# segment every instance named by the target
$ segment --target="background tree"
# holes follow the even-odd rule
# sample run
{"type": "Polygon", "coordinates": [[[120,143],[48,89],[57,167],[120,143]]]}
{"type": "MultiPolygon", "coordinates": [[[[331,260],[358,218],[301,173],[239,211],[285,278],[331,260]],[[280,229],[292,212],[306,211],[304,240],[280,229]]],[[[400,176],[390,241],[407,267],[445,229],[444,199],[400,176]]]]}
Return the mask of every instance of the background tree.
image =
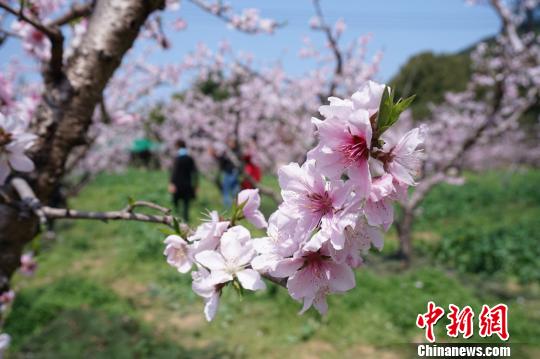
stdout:
{"type": "MultiPolygon", "coordinates": [[[[431,116],[425,121],[429,128],[429,134],[426,139],[426,156],[423,162],[419,184],[412,195],[401,205],[401,216],[395,221],[400,243],[398,256],[410,262],[412,254],[412,227],[419,208],[427,194],[438,184],[444,182],[456,184],[462,183],[461,174],[465,168],[487,168],[503,163],[529,163],[537,161],[538,145],[538,128],[520,128],[519,120],[538,104],[540,56],[540,41],[535,33],[519,33],[517,30],[522,20],[521,15],[526,9],[519,8],[513,13],[502,1],[492,0],[489,2],[500,18],[503,25],[503,30],[494,43],[479,45],[471,56],[473,63],[472,76],[464,92],[446,94],[444,102],[431,108],[431,116]]],[[[527,9],[538,9],[538,1],[522,3],[527,9]]]]}

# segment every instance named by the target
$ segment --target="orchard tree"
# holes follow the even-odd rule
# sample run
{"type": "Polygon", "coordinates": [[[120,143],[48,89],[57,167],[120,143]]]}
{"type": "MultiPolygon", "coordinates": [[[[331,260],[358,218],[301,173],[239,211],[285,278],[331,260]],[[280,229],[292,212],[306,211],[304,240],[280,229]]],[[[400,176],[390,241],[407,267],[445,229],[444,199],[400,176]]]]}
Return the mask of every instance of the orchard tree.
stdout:
{"type": "MultiPolygon", "coordinates": [[[[344,96],[353,92],[362,84],[376,74],[382,53],[377,52],[370,63],[366,60],[369,37],[363,35],[344,47],[341,43],[341,38],[346,26],[341,18],[333,25],[327,24],[318,1],[313,1],[315,15],[310,21],[310,28],[322,34],[325,46],[317,47],[313,41],[306,37],[298,55],[317,64],[315,68],[299,76],[289,76],[279,63],[264,64],[260,69],[254,66],[255,58],[249,54],[234,52],[228,43],[223,42],[215,52],[202,44],[176,64],[162,67],[149,65],[143,61],[137,61],[126,74],[115,78],[111,83],[117,91],[110,91],[105,109],[117,108],[121,112],[128,112],[133,106],[124,101],[120,104],[109,103],[118,98],[134,99],[133,103],[158,85],[165,85],[178,89],[180,74],[182,79],[190,78],[192,85],[187,89],[178,90],[171,100],[156,107],[160,121],[154,122],[155,116],[144,116],[151,120],[146,122],[136,121],[137,115],[121,117],[123,122],[134,128],[117,129],[114,122],[96,121],[102,125],[103,136],[93,136],[101,142],[89,148],[88,161],[79,161],[85,172],[95,172],[105,168],[118,168],[127,164],[128,156],[108,156],[107,153],[115,153],[145,132],[164,143],[166,151],[172,151],[179,135],[187,140],[187,144],[206,175],[216,163],[208,148],[215,147],[216,152],[224,152],[228,139],[236,142],[237,153],[232,155],[241,167],[243,154],[247,154],[262,167],[273,172],[282,164],[302,159],[314,141],[312,124],[305,120],[314,114],[314,109],[323,104],[331,94],[344,96]],[[133,75],[143,76],[141,80],[133,75]]],[[[279,195],[259,185],[262,193],[279,200],[279,195]]],[[[162,156],[162,166],[168,167],[168,156],[162,156]]]]}
{"type": "MultiPolygon", "coordinates": [[[[2,25],[11,20],[11,29],[1,29],[2,36],[20,40],[25,51],[40,63],[42,83],[33,88],[34,96],[30,99],[17,91],[17,86],[9,80],[15,80],[17,70],[24,71],[22,67],[2,75],[2,129],[0,133],[0,171],[2,178],[2,199],[0,203],[0,292],[7,290],[10,277],[19,265],[22,249],[38,232],[38,218],[27,211],[34,205],[27,203],[24,207],[17,198],[11,179],[6,177],[12,170],[26,173],[25,177],[40,203],[47,203],[69,167],[68,163],[79,148],[85,148],[92,140],[92,121],[97,105],[105,105],[104,92],[108,83],[137,38],[143,35],[165,43],[161,35],[159,10],[175,11],[180,4],[175,1],[152,0],[148,1],[127,0],[89,1],[85,3],[69,3],[61,0],[22,2],[1,0],[0,5],[2,11],[2,25]],[[65,36],[68,27],[71,31],[70,44],[66,47],[65,36]],[[21,108],[25,109],[26,119],[21,114],[21,108]]],[[[219,2],[211,3],[195,0],[191,2],[225,21],[232,27],[250,33],[271,32],[280,25],[273,20],[261,18],[257,9],[245,10],[240,14],[235,14],[230,7],[219,2]]]]}
{"type": "MultiPolygon", "coordinates": [[[[425,144],[425,154],[422,160],[418,178],[420,182],[410,197],[401,204],[400,216],[395,220],[400,243],[399,257],[409,262],[413,253],[412,242],[412,227],[421,205],[428,193],[437,185],[441,183],[460,184],[464,181],[461,175],[464,169],[483,169],[516,163],[538,164],[539,142],[539,133],[538,125],[526,129],[520,125],[520,120],[528,111],[539,103],[540,76],[540,38],[534,33],[519,32],[518,28],[523,20],[523,14],[538,8],[539,2],[535,0],[531,1],[515,2],[519,6],[514,13],[500,0],[474,1],[474,2],[489,3],[493,8],[501,20],[503,27],[501,32],[493,43],[483,43],[478,46],[471,56],[473,63],[473,75],[465,91],[458,93],[448,93],[444,102],[431,108],[431,117],[425,122],[430,126],[425,144]]],[[[412,127],[413,121],[400,121],[401,133],[412,127]]],[[[418,165],[410,161],[402,163],[405,167],[418,165]]],[[[400,129],[396,127],[393,134],[400,134],[400,129]]],[[[410,177],[408,183],[414,183],[410,177]]]]}

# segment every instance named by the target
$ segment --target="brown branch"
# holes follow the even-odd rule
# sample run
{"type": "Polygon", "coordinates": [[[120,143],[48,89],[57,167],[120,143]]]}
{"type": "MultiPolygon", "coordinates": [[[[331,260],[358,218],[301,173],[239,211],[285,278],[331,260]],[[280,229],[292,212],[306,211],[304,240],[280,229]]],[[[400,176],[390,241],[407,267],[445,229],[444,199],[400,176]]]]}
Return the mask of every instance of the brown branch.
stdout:
{"type": "Polygon", "coordinates": [[[0,1],[0,8],[2,8],[13,15],[17,17],[21,21],[27,22],[33,26],[37,29],[45,34],[49,37],[57,36],[52,29],[39,22],[39,20],[29,17],[25,15],[22,8],[20,10],[16,10],[9,5],[3,1],[0,1]]]}
{"type": "Polygon", "coordinates": [[[267,274],[261,274],[262,277],[284,288],[287,288],[287,278],[276,278],[271,276],[267,274]]]}
{"type": "Polygon", "coordinates": [[[46,206],[42,206],[41,209],[47,219],[77,219],[100,220],[106,222],[110,220],[114,220],[135,221],[142,222],[161,223],[173,228],[173,216],[167,215],[163,216],[142,214],[138,213],[128,212],[124,210],[118,211],[99,212],[97,211],[83,211],[67,209],[54,208],[46,206]]]}
{"type": "Polygon", "coordinates": [[[62,73],[63,57],[63,44],[64,38],[62,33],[58,27],[53,27],[45,25],[37,19],[25,15],[22,6],[18,11],[13,8],[3,1],[0,1],[0,8],[2,8],[13,15],[18,17],[19,21],[23,21],[31,25],[48,37],[51,43],[51,57],[49,61],[49,65],[47,70],[47,74],[50,75],[52,80],[56,80],[60,78],[62,73]]]}
{"type": "Polygon", "coordinates": [[[23,200],[33,211],[39,219],[42,225],[46,224],[47,218],[41,207],[41,203],[40,202],[35,195],[32,189],[29,185],[24,179],[20,178],[14,178],[11,180],[11,184],[18,194],[21,200],[23,200]]]}
{"type": "Polygon", "coordinates": [[[520,52],[524,50],[524,45],[519,36],[517,32],[516,24],[512,21],[512,15],[509,9],[499,0],[491,0],[491,4],[500,18],[503,24],[503,31],[506,32],[511,44],[515,51],[520,52]]]}
{"type": "Polygon", "coordinates": [[[318,17],[319,25],[316,29],[317,29],[325,33],[328,42],[333,54],[335,58],[336,64],[334,74],[335,75],[330,84],[329,92],[327,97],[332,96],[337,86],[337,79],[343,72],[343,57],[339,48],[338,43],[338,39],[334,35],[330,26],[326,23],[319,0],[314,0],[312,1],[317,17],[318,17]]]}
{"type": "MultiPolygon", "coordinates": [[[[220,6],[217,12],[212,10],[211,6],[200,0],[187,0],[205,11],[228,23],[232,23],[232,18],[226,14],[221,4],[217,4],[220,6]]],[[[252,34],[257,34],[261,31],[249,29],[245,29],[234,27],[236,30],[241,31],[245,33],[252,34]]],[[[278,23],[275,23],[275,28],[279,28],[285,26],[287,22],[282,22],[278,23]]]]}
{"type": "Polygon", "coordinates": [[[128,205],[123,211],[130,213],[133,213],[133,210],[137,207],[145,207],[157,210],[165,214],[169,214],[171,213],[171,209],[167,208],[151,202],[145,201],[136,201],[131,204],[128,205]]]}
{"type": "Polygon", "coordinates": [[[102,121],[106,124],[110,124],[112,123],[112,119],[106,105],[103,97],[102,96],[99,103],[100,113],[102,117],[102,121]]]}
{"type": "Polygon", "coordinates": [[[49,26],[62,26],[80,18],[88,16],[92,13],[94,6],[95,1],[90,1],[84,4],[73,4],[69,11],[48,23],[49,26]]]}
{"type": "Polygon", "coordinates": [[[118,211],[109,211],[105,212],[72,210],[72,209],[55,208],[47,206],[42,206],[32,189],[24,179],[20,178],[13,178],[11,183],[21,199],[28,205],[39,219],[42,224],[46,223],[50,219],[82,219],[107,221],[112,220],[120,220],[144,222],[159,223],[164,224],[172,228],[174,227],[174,218],[170,215],[163,216],[134,213],[133,210],[136,206],[144,206],[161,210],[159,211],[170,213],[170,210],[164,208],[156,204],[143,201],[136,202],[122,210],[118,211]]]}

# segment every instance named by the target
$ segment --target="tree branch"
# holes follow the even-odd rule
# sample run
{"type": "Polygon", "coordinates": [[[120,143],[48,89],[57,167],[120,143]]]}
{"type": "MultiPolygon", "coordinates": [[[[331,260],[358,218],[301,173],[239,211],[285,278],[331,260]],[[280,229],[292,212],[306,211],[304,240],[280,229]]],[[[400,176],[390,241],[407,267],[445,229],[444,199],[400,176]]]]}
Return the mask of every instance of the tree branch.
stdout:
{"type": "Polygon", "coordinates": [[[511,43],[511,44],[515,51],[520,52],[524,50],[524,45],[517,33],[516,25],[512,19],[512,14],[508,8],[499,0],[491,0],[491,4],[502,21],[503,25],[503,29],[507,34],[511,43]]]}
{"type": "Polygon", "coordinates": [[[339,48],[338,43],[338,39],[333,35],[332,30],[325,20],[319,0],[314,0],[312,1],[319,23],[318,29],[325,33],[328,43],[336,60],[336,64],[334,72],[334,76],[330,85],[328,97],[333,95],[335,90],[337,86],[337,82],[339,77],[343,72],[343,57],[339,48]]]}
{"type": "Polygon", "coordinates": [[[114,220],[135,221],[142,222],[161,223],[173,228],[173,216],[167,215],[163,216],[155,215],[151,215],[129,212],[124,210],[118,211],[99,212],[97,211],[83,211],[67,209],[54,208],[46,206],[42,206],[41,209],[47,219],[77,219],[100,220],[106,222],[110,220],[114,220]]]}
{"type": "Polygon", "coordinates": [[[22,5],[19,11],[16,10],[3,1],[0,1],[0,8],[4,9],[8,12],[18,17],[19,21],[23,21],[31,25],[47,36],[51,43],[51,56],[47,73],[50,74],[52,79],[55,80],[59,78],[62,72],[63,58],[63,44],[64,38],[62,33],[58,27],[48,26],[43,24],[37,19],[28,16],[24,13],[22,5]]]}
{"type": "Polygon", "coordinates": [[[15,16],[20,20],[28,23],[33,26],[37,29],[45,34],[50,38],[56,36],[56,34],[52,29],[45,25],[40,22],[36,19],[29,17],[25,15],[22,8],[20,10],[16,10],[9,5],[3,1],[0,1],[0,8],[4,9],[8,12],[15,16]]]}
{"type": "Polygon", "coordinates": [[[159,223],[164,224],[172,228],[174,227],[174,220],[173,216],[169,215],[170,210],[153,203],[142,201],[138,201],[122,210],[118,211],[109,211],[105,212],[91,211],[83,211],[68,209],[55,208],[47,206],[43,206],[31,188],[25,180],[21,178],[13,178],[11,183],[21,199],[28,205],[44,225],[49,219],[82,219],[107,221],[112,220],[120,220],[144,222],[159,223]],[[168,214],[163,216],[143,214],[133,212],[134,208],[139,206],[144,206],[159,210],[168,214]]]}
{"type": "MultiPolygon", "coordinates": [[[[197,6],[203,10],[213,15],[229,24],[232,23],[232,18],[226,14],[223,6],[218,3],[219,9],[215,10],[208,4],[203,1],[199,0],[187,0],[197,6]]],[[[256,29],[246,29],[242,28],[234,27],[236,30],[241,31],[245,33],[252,34],[256,34],[261,32],[256,29]]],[[[283,27],[286,23],[276,23],[274,28],[278,28],[283,27]]]]}
{"type": "Polygon", "coordinates": [[[95,1],[90,1],[84,4],[73,4],[69,11],[48,23],[49,26],[62,26],[80,18],[88,16],[91,14],[94,7],[95,1]]]}
{"type": "Polygon", "coordinates": [[[146,207],[157,210],[165,214],[169,214],[171,213],[171,209],[167,208],[151,202],[145,201],[136,201],[126,206],[126,207],[123,211],[130,213],[133,213],[133,210],[137,207],[146,207]]]}

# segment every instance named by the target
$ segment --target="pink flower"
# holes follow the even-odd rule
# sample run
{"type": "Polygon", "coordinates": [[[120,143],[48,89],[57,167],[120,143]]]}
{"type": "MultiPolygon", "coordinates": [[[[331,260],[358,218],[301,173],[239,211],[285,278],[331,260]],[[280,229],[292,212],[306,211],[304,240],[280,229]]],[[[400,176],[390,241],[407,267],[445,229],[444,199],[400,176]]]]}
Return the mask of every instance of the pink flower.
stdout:
{"type": "Polygon", "coordinates": [[[252,268],[258,271],[267,273],[274,277],[283,278],[292,275],[303,263],[292,256],[298,251],[300,242],[296,230],[297,220],[289,217],[283,212],[278,210],[270,216],[268,229],[267,231],[268,237],[258,238],[254,239],[253,243],[254,247],[258,254],[251,262],[252,268]]]}
{"type": "Polygon", "coordinates": [[[385,84],[380,84],[373,81],[367,81],[359,90],[352,95],[352,99],[355,108],[361,108],[367,110],[370,116],[375,115],[373,114],[378,113],[383,93],[385,88],[385,84]]]}
{"type": "Polygon", "coordinates": [[[308,233],[320,226],[322,234],[331,241],[333,246],[338,250],[344,243],[343,229],[348,223],[349,217],[344,215],[344,209],[353,204],[350,186],[339,180],[326,181],[320,171],[316,168],[314,160],[308,160],[301,167],[294,163],[281,167],[278,173],[280,185],[284,202],[280,206],[280,210],[298,221],[298,231],[308,233]]]}
{"type": "Polygon", "coordinates": [[[271,34],[273,33],[276,26],[276,22],[274,20],[270,19],[261,19],[259,22],[259,26],[262,32],[269,33],[267,34],[271,34]]]}
{"type": "Polygon", "coordinates": [[[29,276],[34,274],[34,273],[37,268],[37,263],[32,253],[30,252],[29,252],[22,255],[20,261],[21,261],[21,265],[20,269],[22,274],[29,276]]]}
{"type": "Polygon", "coordinates": [[[386,143],[383,148],[384,154],[380,158],[386,171],[390,173],[398,181],[406,184],[412,186],[416,184],[413,177],[417,175],[421,165],[421,155],[422,151],[417,149],[424,141],[424,135],[426,130],[423,126],[409,131],[401,138],[397,144],[394,144],[391,138],[385,138],[386,143]]]}
{"type": "Polygon", "coordinates": [[[339,178],[346,171],[359,195],[365,198],[369,193],[371,178],[368,165],[369,154],[371,146],[372,131],[370,121],[370,115],[367,109],[355,107],[353,101],[340,99],[332,97],[328,106],[321,106],[319,111],[326,119],[322,121],[313,117],[313,123],[317,127],[319,138],[319,144],[308,153],[308,159],[315,160],[322,173],[332,178],[339,178]]]}
{"type": "Polygon", "coordinates": [[[192,252],[197,253],[206,250],[213,250],[217,248],[220,238],[227,229],[229,225],[230,221],[220,221],[219,215],[217,211],[209,212],[210,220],[198,226],[194,234],[188,237],[188,241],[193,243],[192,246],[192,252]]]}
{"type": "Polygon", "coordinates": [[[0,108],[4,107],[4,106],[8,108],[10,107],[13,101],[13,87],[11,82],[10,79],[8,79],[6,75],[2,74],[0,74],[0,108]]]}
{"type": "Polygon", "coordinates": [[[259,189],[245,189],[238,193],[237,201],[238,205],[245,204],[242,210],[245,218],[257,228],[266,228],[268,225],[264,216],[261,211],[259,211],[260,204],[260,200],[259,189]]]}
{"type": "Polygon", "coordinates": [[[355,279],[353,271],[348,265],[335,262],[319,252],[308,252],[303,257],[303,264],[301,269],[288,279],[287,286],[290,295],[295,299],[299,301],[303,301],[303,307],[300,313],[303,313],[313,305],[321,314],[326,314],[328,307],[326,300],[326,295],[330,293],[338,293],[345,292],[355,287],[355,279]]]}
{"type": "Polygon", "coordinates": [[[365,205],[365,212],[368,222],[371,226],[381,226],[387,231],[393,222],[393,207],[392,200],[390,197],[395,191],[393,182],[393,178],[390,174],[386,174],[373,180],[371,192],[365,205]]]}
{"type": "Polygon", "coordinates": [[[312,29],[316,29],[320,27],[321,25],[320,18],[316,16],[313,16],[309,21],[309,25],[312,29]]]}
{"type": "Polygon", "coordinates": [[[0,313],[1,311],[3,306],[11,304],[15,298],[15,293],[12,289],[1,294],[0,295],[0,313]]]}
{"type": "Polygon", "coordinates": [[[17,121],[11,117],[4,117],[0,112],[0,186],[4,183],[12,169],[22,172],[29,172],[34,170],[34,163],[25,155],[25,151],[31,146],[36,138],[34,134],[25,133],[26,125],[21,121],[17,121]]]}
{"type": "Polygon", "coordinates": [[[210,273],[207,269],[203,267],[198,265],[198,271],[192,272],[192,290],[198,295],[204,298],[205,304],[204,311],[207,321],[212,321],[216,314],[219,306],[220,297],[221,293],[221,289],[212,282],[210,277],[210,273]]]}
{"type": "Polygon", "coordinates": [[[261,278],[259,273],[251,268],[247,268],[256,253],[248,230],[241,226],[235,226],[226,231],[223,235],[220,242],[219,252],[209,250],[201,252],[195,255],[196,261],[211,271],[210,280],[215,285],[231,281],[236,278],[244,288],[254,291],[264,289],[265,285],[261,278]]]}
{"type": "Polygon", "coordinates": [[[38,30],[33,26],[25,22],[21,21],[15,21],[12,25],[13,31],[18,34],[22,38],[24,50],[41,61],[48,61],[51,55],[51,43],[48,37],[42,32],[38,30]]]}
{"type": "Polygon", "coordinates": [[[183,19],[179,18],[174,20],[172,25],[175,31],[182,31],[186,29],[188,25],[186,21],[183,19]]]}
{"type": "Polygon", "coordinates": [[[172,266],[178,269],[178,271],[182,273],[186,273],[190,271],[193,263],[191,256],[190,249],[187,242],[178,235],[169,235],[164,242],[167,245],[164,251],[164,255],[167,256],[167,263],[172,266]]]}
{"type": "Polygon", "coordinates": [[[337,36],[339,36],[344,32],[346,28],[346,24],[344,20],[341,18],[337,20],[334,26],[334,29],[337,36]]]}

